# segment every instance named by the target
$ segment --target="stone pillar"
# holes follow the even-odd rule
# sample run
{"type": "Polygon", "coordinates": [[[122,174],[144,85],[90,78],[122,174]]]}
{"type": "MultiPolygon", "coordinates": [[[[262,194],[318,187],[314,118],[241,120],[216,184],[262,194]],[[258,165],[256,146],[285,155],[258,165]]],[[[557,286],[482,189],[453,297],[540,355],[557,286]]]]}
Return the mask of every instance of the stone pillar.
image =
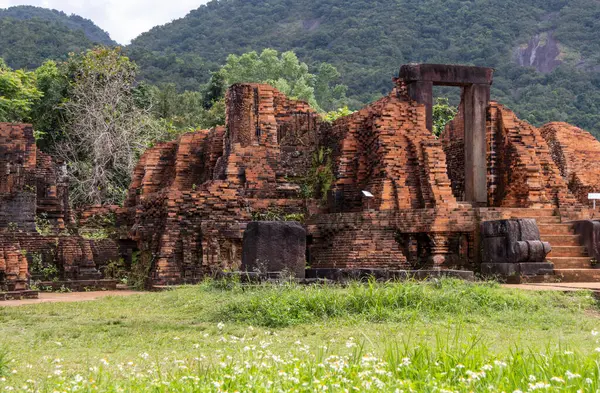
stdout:
{"type": "Polygon", "coordinates": [[[429,235],[431,250],[431,258],[433,265],[433,270],[441,269],[446,261],[448,255],[450,254],[449,249],[449,237],[444,233],[434,233],[429,235]]]}
{"type": "Polygon", "coordinates": [[[465,195],[467,201],[483,205],[487,205],[487,151],[486,128],[486,119],[487,109],[490,99],[490,85],[476,84],[464,87],[464,94],[465,156],[465,195]]]}
{"type": "Polygon", "coordinates": [[[433,81],[413,81],[407,85],[408,91],[410,98],[419,103],[425,105],[426,109],[426,126],[429,131],[433,131],[433,81]]]}

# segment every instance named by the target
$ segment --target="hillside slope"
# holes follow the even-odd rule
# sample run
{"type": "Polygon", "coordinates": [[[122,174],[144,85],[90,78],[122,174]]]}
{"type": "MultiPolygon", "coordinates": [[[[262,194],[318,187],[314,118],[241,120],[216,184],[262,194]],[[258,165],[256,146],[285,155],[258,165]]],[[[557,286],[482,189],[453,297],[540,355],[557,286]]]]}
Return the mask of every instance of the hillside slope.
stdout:
{"type": "Polygon", "coordinates": [[[63,59],[71,52],[75,52],[90,48],[97,44],[110,45],[116,45],[109,35],[89,20],[76,15],[69,16],[59,11],[30,6],[19,6],[0,10],[0,55],[12,68],[33,68],[38,66],[48,59],[63,59]]]}
{"type": "Polygon", "coordinates": [[[197,80],[207,80],[210,71],[225,61],[226,55],[271,47],[280,50],[294,50],[302,60],[310,64],[329,62],[337,66],[350,90],[354,106],[366,103],[389,90],[392,78],[402,63],[418,62],[456,63],[491,66],[497,69],[493,96],[517,111],[521,117],[537,125],[550,120],[568,121],[600,134],[600,2],[596,0],[421,0],[213,0],[182,18],[164,26],[157,27],[135,39],[128,49],[133,59],[141,64],[146,77],[151,81],[174,80],[181,71],[166,59],[193,55],[202,59],[202,64],[195,69],[197,80]]]}

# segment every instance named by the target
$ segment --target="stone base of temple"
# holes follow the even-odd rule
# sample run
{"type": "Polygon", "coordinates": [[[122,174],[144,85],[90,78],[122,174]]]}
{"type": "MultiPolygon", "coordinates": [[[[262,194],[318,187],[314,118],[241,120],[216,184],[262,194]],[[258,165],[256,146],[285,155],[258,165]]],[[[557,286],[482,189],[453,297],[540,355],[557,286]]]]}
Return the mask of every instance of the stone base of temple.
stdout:
{"type": "Polygon", "coordinates": [[[494,277],[499,276],[503,277],[520,276],[526,276],[554,275],[554,265],[549,262],[531,262],[527,263],[481,263],[481,272],[484,277],[494,277]]]}
{"type": "Polygon", "coordinates": [[[307,269],[306,273],[306,277],[310,279],[324,279],[334,281],[346,281],[367,280],[374,279],[380,281],[395,281],[415,279],[416,280],[423,280],[441,278],[454,278],[472,281],[476,278],[473,271],[460,270],[433,269],[427,270],[398,270],[376,269],[330,269],[324,268],[322,269],[307,269]]]}
{"type": "Polygon", "coordinates": [[[33,299],[38,299],[38,291],[28,290],[21,290],[23,291],[18,291],[0,292],[0,301],[16,300],[33,299]]]}

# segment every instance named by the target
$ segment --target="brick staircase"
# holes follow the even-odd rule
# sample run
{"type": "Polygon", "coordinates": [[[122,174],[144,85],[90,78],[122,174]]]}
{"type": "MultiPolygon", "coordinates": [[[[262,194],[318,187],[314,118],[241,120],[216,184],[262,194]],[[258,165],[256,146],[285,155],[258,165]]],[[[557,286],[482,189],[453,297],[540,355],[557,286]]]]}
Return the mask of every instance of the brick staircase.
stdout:
{"type": "Polygon", "coordinates": [[[556,279],[562,282],[600,282],[600,269],[594,269],[592,265],[590,257],[585,246],[583,245],[579,235],[576,235],[572,224],[562,222],[560,217],[554,209],[513,209],[511,212],[513,218],[532,218],[537,221],[542,240],[550,243],[552,247],[552,252],[548,255],[547,259],[554,264],[556,279]]]}

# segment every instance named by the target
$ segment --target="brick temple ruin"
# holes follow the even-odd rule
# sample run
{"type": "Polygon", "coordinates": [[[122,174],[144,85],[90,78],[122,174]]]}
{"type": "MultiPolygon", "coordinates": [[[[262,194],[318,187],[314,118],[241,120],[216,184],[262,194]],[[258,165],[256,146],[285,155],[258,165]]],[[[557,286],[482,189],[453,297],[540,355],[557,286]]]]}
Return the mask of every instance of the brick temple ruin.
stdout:
{"type": "Polygon", "coordinates": [[[44,278],[35,276],[48,267],[64,280],[97,280],[102,276],[98,269],[112,258],[118,258],[119,252],[117,242],[108,239],[96,241],[86,240],[73,232],[74,214],[68,204],[68,184],[64,165],[53,161],[51,157],[37,149],[32,127],[28,125],[0,123],[0,293],[27,290],[31,278],[44,278]]]}
{"type": "Polygon", "coordinates": [[[539,129],[517,118],[511,110],[489,99],[494,70],[488,68],[440,65],[404,65],[390,94],[354,113],[329,124],[304,102],[290,99],[266,84],[234,84],[226,94],[226,125],[186,134],[174,141],[162,143],[145,152],[136,169],[124,207],[96,207],[81,214],[82,219],[109,213],[116,217],[117,236],[102,246],[105,251],[94,251],[98,246],[77,236],[51,236],[42,240],[32,231],[35,215],[43,212],[60,228],[73,219],[65,198],[66,189],[58,166],[36,149],[29,127],[4,124],[0,129],[0,148],[5,154],[0,167],[9,169],[0,175],[0,267],[5,281],[23,287],[27,276],[27,259],[19,250],[45,250],[49,243],[56,244],[56,262],[67,276],[95,275],[107,261],[107,254],[128,259],[135,253],[154,284],[193,282],[220,271],[235,271],[241,267],[244,232],[249,222],[266,217],[294,217],[302,220],[307,233],[306,260],[312,270],[353,269],[383,269],[394,271],[442,270],[481,271],[481,222],[504,219],[536,219],[540,241],[553,247],[548,259],[554,267],[536,273],[567,281],[600,281],[600,270],[595,270],[594,254],[572,222],[595,217],[587,199],[587,192],[600,191],[600,143],[587,132],[564,123],[551,123],[539,129]],[[431,133],[433,85],[457,86],[462,89],[460,111],[438,139],[431,133]],[[10,231],[13,222],[20,231],[10,231]]]}

